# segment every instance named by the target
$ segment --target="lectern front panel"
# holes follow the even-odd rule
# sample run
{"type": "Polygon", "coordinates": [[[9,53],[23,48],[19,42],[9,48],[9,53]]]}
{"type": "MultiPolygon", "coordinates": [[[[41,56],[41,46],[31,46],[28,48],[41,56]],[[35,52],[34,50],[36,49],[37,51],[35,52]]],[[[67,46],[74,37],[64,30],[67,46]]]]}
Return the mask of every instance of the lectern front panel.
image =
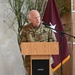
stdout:
{"type": "Polygon", "coordinates": [[[32,60],[32,75],[49,75],[49,60],[32,60]]]}

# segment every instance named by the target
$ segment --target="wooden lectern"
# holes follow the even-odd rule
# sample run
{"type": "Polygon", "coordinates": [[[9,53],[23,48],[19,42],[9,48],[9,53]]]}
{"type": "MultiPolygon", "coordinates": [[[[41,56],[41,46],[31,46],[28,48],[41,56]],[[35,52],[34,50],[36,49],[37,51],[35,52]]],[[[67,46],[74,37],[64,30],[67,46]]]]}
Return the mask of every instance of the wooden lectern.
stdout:
{"type": "Polygon", "coordinates": [[[31,72],[30,70],[31,74],[32,75],[51,75],[50,74],[50,55],[55,55],[59,54],[59,49],[58,42],[23,42],[22,41],[21,46],[22,55],[30,55],[31,57],[30,61],[32,62],[30,62],[31,66],[31,72]],[[43,66],[46,67],[46,68],[43,68],[43,66]],[[48,73],[46,74],[45,74],[46,72],[48,73]],[[45,69],[47,68],[47,70],[45,69]],[[43,72],[44,70],[45,72],[43,72]],[[40,66],[39,67],[39,65],[40,65],[40,66]],[[48,66],[49,67],[47,67],[47,66],[48,66]],[[34,73],[34,71],[35,71],[35,72],[34,73]],[[39,74],[39,73],[40,73],[41,74],[39,74]],[[45,70],[46,70],[46,71],[45,71],[45,70]],[[48,71],[48,70],[49,70],[49,71],[48,71]]]}

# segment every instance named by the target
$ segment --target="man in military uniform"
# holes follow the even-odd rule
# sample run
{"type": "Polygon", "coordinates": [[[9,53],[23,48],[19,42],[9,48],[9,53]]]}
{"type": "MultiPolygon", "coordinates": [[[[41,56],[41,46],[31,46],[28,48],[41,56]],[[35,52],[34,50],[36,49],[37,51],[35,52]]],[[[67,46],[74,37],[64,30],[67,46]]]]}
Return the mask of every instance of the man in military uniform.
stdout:
{"type": "MultiPolygon", "coordinates": [[[[51,42],[56,41],[55,35],[54,34],[51,29],[50,29],[46,27],[44,27],[46,26],[42,24],[40,19],[40,15],[38,11],[36,10],[31,10],[28,15],[28,19],[31,23],[23,27],[22,34],[22,42],[51,42]]],[[[30,56],[25,56],[25,65],[26,71],[26,75],[30,75],[30,56]]]]}

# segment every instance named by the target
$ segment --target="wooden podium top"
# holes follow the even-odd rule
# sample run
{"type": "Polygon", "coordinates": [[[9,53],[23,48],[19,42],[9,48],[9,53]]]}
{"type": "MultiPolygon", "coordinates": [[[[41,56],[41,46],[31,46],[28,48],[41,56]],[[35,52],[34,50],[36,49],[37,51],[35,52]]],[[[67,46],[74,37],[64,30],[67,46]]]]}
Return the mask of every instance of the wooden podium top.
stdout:
{"type": "Polygon", "coordinates": [[[59,47],[58,42],[22,42],[21,45],[21,49],[22,55],[55,55],[59,54],[59,47]]]}

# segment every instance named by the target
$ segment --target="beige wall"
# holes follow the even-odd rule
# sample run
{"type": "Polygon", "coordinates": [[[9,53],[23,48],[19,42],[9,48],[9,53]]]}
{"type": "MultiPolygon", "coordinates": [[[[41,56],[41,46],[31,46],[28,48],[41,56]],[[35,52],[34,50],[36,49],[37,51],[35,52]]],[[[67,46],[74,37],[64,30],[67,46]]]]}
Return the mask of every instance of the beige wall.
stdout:
{"type": "MultiPolygon", "coordinates": [[[[71,4],[72,12],[71,10],[72,14],[72,22],[73,34],[75,37],[75,0],[71,0],[71,4]]],[[[75,39],[73,39],[73,75],[75,75],[75,39]]]]}
{"type": "MultiPolygon", "coordinates": [[[[75,39],[73,39],[73,75],[75,75],[75,39]]],[[[73,27],[73,34],[75,37],[75,12],[72,12],[72,17],[73,21],[72,19],[73,27]]]]}

